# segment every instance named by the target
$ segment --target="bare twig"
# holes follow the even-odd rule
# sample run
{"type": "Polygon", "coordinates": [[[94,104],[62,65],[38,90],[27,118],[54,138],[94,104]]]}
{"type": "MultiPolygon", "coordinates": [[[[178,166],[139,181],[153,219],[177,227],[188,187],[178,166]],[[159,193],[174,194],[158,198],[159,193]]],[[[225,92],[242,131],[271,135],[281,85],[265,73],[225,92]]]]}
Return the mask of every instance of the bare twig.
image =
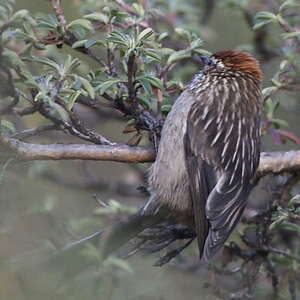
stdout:
{"type": "Polygon", "coordinates": [[[22,140],[30,137],[35,136],[43,132],[48,131],[55,130],[59,130],[59,128],[55,125],[44,125],[34,128],[32,128],[24,130],[23,131],[14,133],[14,134],[10,137],[15,138],[22,140]]]}
{"type": "Polygon", "coordinates": [[[113,145],[116,143],[111,142],[106,138],[98,133],[85,127],[82,122],[78,115],[73,111],[69,111],[69,115],[74,127],[80,132],[88,137],[88,139],[92,142],[97,144],[108,145],[113,145]]]}
{"type": "Polygon", "coordinates": [[[50,0],[52,6],[54,10],[56,16],[58,20],[62,27],[65,27],[67,23],[65,19],[61,5],[61,1],[59,0],[50,0]]]}
{"type": "Polygon", "coordinates": [[[274,248],[272,247],[266,247],[263,249],[267,252],[278,254],[286,257],[292,260],[294,260],[298,262],[300,262],[300,258],[296,256],[290,254],[283,250],[274,248]]]}
{"type": "MultiPolygon", "coordinates": [[[[84,140],[97,144],[108,145],[113,145],[116,143],[111,142],[106,138],[98,133],[85,127],[79,117],[72,111],[65,110],[69,115],[71,122],[61,119],[52,113],[51,107],[48,106],[47,103],[42,103],[38,108],[38,110],[42,116],[51,121],[59,128],[64,129],[72,135],[84,140]]],[[[64,107],[62,103],[58,103],[63,107],[64,107]]]]}
{"type": "Polygon", "coordinates": [[[30,106],[32,107],[27,107],[23,109],[19,108],[17,108],[17,107],[13,109],[13,112],[17,115],[22,117],[23,116],[33,114],[38,111],[38,107],[36,106],[30,106]]]}
{"type": "Polygon", "coordinates": [[[127,65],[127,70],[128,84],[127,82],[128,94],[129,100],[134,101],[136,97],[136,92],[134,86],[134,81],[136,69],[135,56],[134,52],[129,55],[129,57],[127,65]]]}

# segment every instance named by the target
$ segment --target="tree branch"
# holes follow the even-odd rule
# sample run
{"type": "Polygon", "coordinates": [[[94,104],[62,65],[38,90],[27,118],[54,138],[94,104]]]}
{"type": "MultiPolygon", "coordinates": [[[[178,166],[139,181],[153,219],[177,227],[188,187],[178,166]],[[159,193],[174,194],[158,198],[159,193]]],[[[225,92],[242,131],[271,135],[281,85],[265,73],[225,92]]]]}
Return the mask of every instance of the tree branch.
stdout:
{"type": "Polygon", "coordinates": [[[34,128],[27,129],[19,132],[14,133],[11,137],[16,138],[21,140],[37,135],[46,131],[57,130],[59,130],[59,127],[55,125],[44,125],[34,128]]]}
{"type": "Polygon", "coordinates": [[[0,136],[0,145],[6,150],[15,154],[17,159],[22,160],[76,160],[74,159],[87,160],[114,161],[119,162],[150,162],[154,160],[155,156],[154,152],[151,148],[141,147],[132,147],[122,144],[112,146],[106,145],[74,144],[34,144],[22,142],[8,137],[0,136]]]}
{"type": "MultiPolygon", "coordinates": [[[[153,162],[155,159],[155,151],[149,147],[132,147],[124,144],[110,145],[71,144],[34,144],[22,142],[18,140],[4,136],[0,136],[0,146],[2,146],[4,150],[9,151],[15,154],[17,159],[22,160],[73,160],[77,159],[82,160],[89,160],[110,161],[132,163],[130,162],[140,163],[153,162]]],[[[258,178],[269,173],[276,173],[291,172],[296,170],[300,170],[300,151],[290,151],[284,152],[279,151],[275,152],[261,152],[261,159],[258,171],[258,178]]]]}
{"type": "Polygon", "coordinates": [[[300,151],[299,151],[291,150],[293,151],[282,152],[284,151],[270,152],[263,152],[261,153],[259,169],[258,170],[258,176],[262,176],[268,173],[278,173],[295,171],[300,169],[300,151]]]}

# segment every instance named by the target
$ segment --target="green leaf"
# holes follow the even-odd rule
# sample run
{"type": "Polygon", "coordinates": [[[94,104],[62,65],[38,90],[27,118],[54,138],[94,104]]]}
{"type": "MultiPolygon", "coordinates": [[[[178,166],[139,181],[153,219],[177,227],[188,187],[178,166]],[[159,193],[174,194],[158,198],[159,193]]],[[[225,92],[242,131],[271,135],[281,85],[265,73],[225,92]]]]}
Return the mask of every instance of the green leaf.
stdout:
{"type": "Polygon", "coordinates": [[[161,56],[159,52],[155,49],[144,48],[142,52],[147,56],[159,62],[161,62],[162,57],[161,56]]]}
{"type": "Polygon", "coordinates": [[[0,132],[4,131],[3,130],[3,129],[8,133],[10,134],[15,132],[16,130],[16,129],[13,123],[9,121],[5,120],[1,120],[0,124],[1,128],[0,132]]]}
{"type": "Polygon", "coordinates": [[[185,40],[191,41],[192,39],[191,33],[187,30],[182,28],[177,27],[176,29],[175,27],[175,32],[181,37],[187,39],[185,40]]]}
{"type": "Polygon", "coordinates": [[[266,109],[266,114],[269,120],[273,118],[274,111],[275,111],[278,105],[278,102],[274,102],[271,98],[268,98],[264,103],[265,111],[266,109]]]}
{"type": "Polygon", "coordinates": [[[295,0],[286,0],[288,1],[284,1],[279,8],[279,12],[281,12],[285,10],[285,9],[292,8],[292,7],[299,6],[299,3],[296,3],[295,0]]]}
{"type": "Polygon", "coordinates": [[[55,24],[51,24],[53,23],[43,21],[43,22],[38,23],[36,27],[38,29],[42,29],[46,30],[53,31],[57,30],[57,25],[55,24]]]}
{"type": "Polygon", "coordinates": [[[169,56],[174,53],[177,52],[170,48],[159,48],[161,49],[157,49],[157,52],[163,56],[169,56]]]}
{"type": "Polygon", "coordinates": [[[84,18],[90,21],[98,22],[102,22],[106,24],[109,22],[109,17],[105,14],[98,12],[94,13],[92,13],[84,16],[84,18]]]}
{"type": "Polygon", "coordinates": [[[158,37],[157,40],[159,42],[160,42],[167,37],[168,37],[168,33],[166,32],[161,33],[158,37]]]}
{"type": "Polygon", "coordinates": [[[21,69],[20,72],[21,76],[23,77],[24,83],[28,85],[29,87],[33,87],[39,89],[39,86],[36,81],[32,74],[27,71],[28,70],[21,69]]]}
{"type": "Polygon", "coordinates": [[[126,260],[122,259],[112,256],[111,256],[106,260],[105,260],[103,264],[104,266],[108,266],[109,265],[114,266],[120,269],[129,273],[133,273],[133,271],[129,264],[126,260]]]}
{"type": "Polygon", "coordinates": [[[266,11],[263,11],[256,14],[255,19],[257,21],[253,27],[254,30],[256,30],[272,22],[277,22],[278,20],[278,16],[270,12],[266,11]]]}
{"type": "Polygon", "coordinates": [[[282,224],[284,226],[281,226],[288,230],[300,233],[300,226],[296,224],[288,222],[286,222],[282,224]]]}
{"type": "Polygon", "coordinates": [[[290,199],[289,204],[293,205],[296,204],[298,204],[296,205],[300,204],[300,195],[299,194],[294,196],[290,199]]]}
{"type": "Polygon", "coordinates": [[[294,31],[296,32],[284,33],[280,35],[285,39],[287,39],[300,38],[300,31],[294,31]]]}
{"type": "Polygon", "coordinates": [[[29,57],[24,57],[23,60],[28,61],[41,63],[45,65],[49,66],[55,70],[55,71],[59,72],[60,68],[59,64],[58,64],[54,61],[48,58],[44,57],[31,56],[29,57]]]}
{"type": "Polygon", "coordinates": [[[67,25],[67,29],[71,29],[77,26],[80,26],[88,31],[93,31],[94,29],[90,21],[85,19],[77,19],[71,22],[67,25]]]}
{"type": "Polygon", "coordinates": [[[191,50],[187,49],[183,50],[182,50],[172,53],[169,57],[167,61],[167,64],[171,64],[177,62],[186,58],[190,58],[191,56],[191,50]]]}
{"type": "Polygon", "coordinates": [[[290,127],[288,123],[287,122],[287,121],[280,119],[271,119],[271,122],[281,128],[282,127],[288,128],[290,127]]]}
{"type": "Polygon", "coordinates": [[[46,46],[44,44],[38,43],[33,43],[33,47],[38,50],[46,50],[46,46]]]}
{"type": "Polygon", "coordinates": [[[88,48],[87,49],[95,45],[103,45],[105,42],[102,40],[100,40],[96,38],[92,38],[86,41],[84,46],[86,47],[84,48],[88,48]]]}
{"type": "Polygon", "coordinates": [[[152,28],[148,27],[138,34],[137,41],[139,42],[148,38],[153,34],[155,33],[153,32],[152,28]]]}
{"type": "Polygon", "coordinates": [[[268,24],[272,22],[272,20],[264,20],[266,21],[262,21],[255,23],[254,27],[253,25],[253,30],[257,30],[268,24]]]}
{"type": "Polygon", "coordinates": [[[85,40],[81,40],[77,41],[76,42],[72,44],[72,48],[75,48],[73,49],[78,48],[85,47],[85,43],[89,40],[86,39],[85,40]]]}
{"type": "Polygon", "coordinates": [[[72,93],[68,100],[68,102],[67,106],[70,111],[73,107],[77,99],[81,94],[81,92],[79,91],[75,91],[77,92],[72,93]]]}
{"type": "Polygon", "coordinates": [[[288,65],[289,61],[287,60],[283,60],[282,62],[281,60],[280,66],[280,70],[286,69],[284,68],[288,65]]]}
{"type": "Polygon", "coordinates": [[[60,66],[60,74],[63,76],[67,75],[72,72],[76,70],[79,65],[81,64],[79,59],[77,58],[72,59],[72,56],[68,54],[66,59],[65,60],[63,67],[62,69],[60,66]]]}
{"type": "Polygon", "coordinates": [[[140,96],[137,98],[139,102],[140,103],[145,107],[148,109],[150,109],[151,105],[150,101],[149,101],[148,97],[140,96]]]}
{"type": "Polygon", "coordinates": [[[281,82],[274,78],[272,78],[271,81],[277,88],[279,88],[283,85],[282,84],[281,82]]]}
{"type": "Polygon", "coordinates": [[[132,38],[128,35],[118,31],[117,31],[110,33],[106,40],[109,42],[129,48],[132,38]]]}
{"type": "Polygon", "coordinates": [[[192,48],[190,49],[195,49],[200,47],[203,43],[203,40],[200,38],[193,40],[190,46],[192,48]]]}
{"type": "Polygon", "coordinates": [[[149,81],[143,78],[138,78],[137,81],[138,82],[141,84],[147,94],[152,95],[152,89],[151,85],[149,81]]]}
{"type": "Polygon", "coordinates": [[[86,36],[87,32],[93,32],[94,30],[94,29],[91,22],[88,20],[82,19],[78,19],[73,21],[66,27],[75,35],[76,38],[81,40],[82,39],[86,36]]]}
{"type": "Polygon", "coordinates": [[[275,111],[278,106],[278,102],[273,102],[271,98],[268,98],[264,103],[266,114],[266,115],[270,121],[271,119],[272,121],[273,115],[275,111]]]}
{"type": "Polygon", "coordinates": [[[154,76],[146,75],[144,76],[138,76],[136,80],[142,84],[142,85],[146,83],[147,83],[161,90],[161,91],[165,91],[162,81],[158,78],[154,76]]]}
{"type": "Polygon", "coordinates": [[[4,49],[1,56],[2,56],[2,59],[5,60],[10,64],[15,67],[23,67],[24,65],[24,63],[20,58],[17,53],[13,51],[6,48],[4,48],[4,49]]]}
{"type": "Polygon", "coordinates": [[[275,221],[270,224],[269,229],[272,230],[274,229],[284,221],[287,219],[287,216],[282,216],[278,217],[275,221]]]}
{"type": "Polygon", "coordinates": [[[49,101],[49,106],[53,108],[56,113],[58,114],[61,119],[67,121],[69,118],[68,114],[64,108],[58,104],[52,101],[49,101]]]}
{"type": "Polygon", "coordinates": [[[84,88],[88,93],[91,98],[94,99],[95,97],[95,91],[90,82],[86,79],[80,76],[79,77],[79,78],[84,88]]]}
{"type": "Polygon", "coordinates": [[[23,20],[25,18],[29,16],[29,11],[25,9],[22,9],[20,10],[13,14],[13,15],[10,19],[10,21],[15,22],[19,22],[23,20]]]}
{"type": "Polygon", "coordinates": [[[141,5],[137,3],[133,3],[132,6],[132,7],[134,10],[138,15],[139,16],[143,18],[145,13],[145,11],[142,5],[141,5]]]}
{"type": "Polygon", "coordinates": [[[83,47],[88,49],[89,48],[97,44],[98,44],[102,45],[103,43],[104,42],[96,38],[91,38],[93,39],[87,39],[76,41],[77,42],[73,43],[72,48],[79,48],[83,47]]]}
{"type": "Polygon", "coordinates": [[[277,20],[277,16],[274,14],[270,12],[266,11],[261,11],[263,12],[258,12],[255,17],[255,19],[260,20],[270,20],[272,21],[277,20]]]}
{"type": "Polygon", "coordinates": [[[162,112],[166,114],[169,113],[172,107],[172,105],[168,104],[164,104],[166,105],[162,105],[161,110],[162,112]]]}
{"type": "Polygon", "coordinates": [[[268,87],[263,89],[262,92],[264,98],[267,98],[268,97],[278,90],[278,88],[273,86],[272,87],[268,87]]]}
{"type": "Polygon", "coordinates": [[[117,201],[113,199],[108,200],[108,203],[103,203],[103,206],[99,207],[98,208],[94,210],[94,214],[97,215],[112,215],[128,213],[132,213],[136,212],[136,207],[132,207],[127,205],[124,205],[117,201]]]}
{"type": "Polygon", "coordinates": [[[99,262],[103,261],[102,260],[101,257],[101,253],[100,253],[98,248],[94,246],[90,243],[87,243],[84,248],[83,247],[80,251],[80,255],[84,257],[91,258],[89,259],[94,259],[99,262]]]}
{"type": "Polygon", "coordinates": [[[111,79],[109,80],[104,82],[98,85],[95,89],[96,93],[98,90],[101,95],[105,93],[109,88],[116,84],[121,82],[121,80],[119,79],[111,79]]]}

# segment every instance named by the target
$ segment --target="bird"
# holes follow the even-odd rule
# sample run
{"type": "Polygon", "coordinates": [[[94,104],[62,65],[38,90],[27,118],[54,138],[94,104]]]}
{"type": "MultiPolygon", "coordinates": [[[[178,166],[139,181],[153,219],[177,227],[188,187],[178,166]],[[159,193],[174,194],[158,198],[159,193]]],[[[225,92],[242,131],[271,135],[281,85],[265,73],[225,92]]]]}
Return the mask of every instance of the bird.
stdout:
{"type": "MultiPolygon", "coordinates": [[[[150,196],[146,204],[135,213],[118,222],[105,232],[102,250],[105,258],[123,245],[146,230],[157,228],[156,234],[160,237],[158,244],[169,245],[162,243],[167,237],[166,232],[174,237],[173,242],[185,231],[186,236],[197,240],[200,259],[209,262],[223,246],[241,218],[249,196],[260,158],[260,119],[262,103],[261,84],[262,72],[258,61],[249,53],[232,50],[221,50],[209,56],[201,56],[203,67],[194,77],[174,103],[163,125],[157,156],[148,173],[148,188],[150,196]]],[[[164,248],[158,245],[157,249],[164,248]]]]}

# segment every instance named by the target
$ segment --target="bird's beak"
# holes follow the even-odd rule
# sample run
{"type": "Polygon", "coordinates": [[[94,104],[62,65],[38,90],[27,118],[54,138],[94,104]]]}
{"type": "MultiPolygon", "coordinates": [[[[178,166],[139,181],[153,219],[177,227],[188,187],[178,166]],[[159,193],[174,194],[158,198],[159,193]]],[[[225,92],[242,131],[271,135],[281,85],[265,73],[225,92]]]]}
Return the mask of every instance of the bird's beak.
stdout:
{"type": "Polygon", "coordinates": [[[201,55],[200,58],[203,65],[203,66],[210,65],[211,64],[211,60],[210,57],[201,55]]]}

